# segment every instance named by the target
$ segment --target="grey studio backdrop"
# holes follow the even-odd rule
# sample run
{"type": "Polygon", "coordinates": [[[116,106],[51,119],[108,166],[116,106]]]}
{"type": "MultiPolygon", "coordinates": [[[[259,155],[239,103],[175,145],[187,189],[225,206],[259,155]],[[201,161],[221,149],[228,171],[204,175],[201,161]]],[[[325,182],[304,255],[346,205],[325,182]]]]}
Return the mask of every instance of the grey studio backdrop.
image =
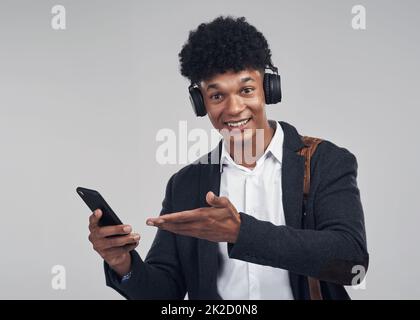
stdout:
{"type": "Polygon", "coordinates": [[[359,161],[359,183],[365,214],[371,263],[364,290],[348,290],[353,299],[420,299],[419,213],[418,206],[419,156],[417,123],[420,115],[418,97],[420,48],[418,39],[420,3],[416,0],[314,1],[103,1],[0,1],[0,127],[1,151],[0,182],[1,212],[0,253],[0,299],[120,299],[120,295],[105,286],[102,261],[88,242],[88,217],[90,213],[74,191],[77,186],[91,187],[100,191],[124,222],[131,224],[142,236],[138,251],[143,258],[150,247],[156,230],[145,225],[145,218],[159,214],[167,179],[184,164],[162,165],[155,160],[156,151],[161,142],[156,141],[156,134],[162,127],[178,131],[179,121],[187,121],[188,129],[199,128],[212,129],[208,119],[194,118],[187,96],[187,82],[179,73],[178,54],[191,29],[222,14],[244,16],[265,34],[273,53],[273,61],[279,68],[283,80],[284,102],[267,108],[269,118],[287,121],[296,126],[301,133],[325,138],[352,151],[359,161]],[[52,30],[51,25],[51,7],[61,3],[66,9],[66,30],[52,30]],[[353,30],[351,8],[358,3],[366,7],[367,30],[353,30]],[[56,290],[52,288],[53,265],[63,265],[66,271],[66,290],[56,290]]]}

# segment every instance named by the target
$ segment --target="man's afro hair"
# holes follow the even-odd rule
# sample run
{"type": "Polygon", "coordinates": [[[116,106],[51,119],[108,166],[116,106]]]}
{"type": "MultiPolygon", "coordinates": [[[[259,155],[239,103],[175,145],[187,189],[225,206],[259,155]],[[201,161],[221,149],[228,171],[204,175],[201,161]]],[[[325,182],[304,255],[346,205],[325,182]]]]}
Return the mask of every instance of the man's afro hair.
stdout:
{"type": "Polygon", "coordinates": [[[206,80],[217,74],[224,73],[231,70],[238,72],[249,68],[264,71],[267,66],[272,66],[271,59],[271,53],[267,41],[261,32],[247,22],[245,17],[234,18],[230,16],[225,17],[219,16],[209,23],[201,23],[196,30],[190,31],[188,40],[184,45],[179,55],[181,74],[186,77],[193,83],[198,83],[203,80],[206,80]]]}

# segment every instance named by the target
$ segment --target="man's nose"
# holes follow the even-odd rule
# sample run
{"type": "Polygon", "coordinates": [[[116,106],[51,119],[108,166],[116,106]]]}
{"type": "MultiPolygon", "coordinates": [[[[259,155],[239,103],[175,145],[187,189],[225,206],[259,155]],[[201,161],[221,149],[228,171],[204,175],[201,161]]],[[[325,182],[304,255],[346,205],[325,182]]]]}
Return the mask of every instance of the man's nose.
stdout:
{"type": "Polygon", "coordinates": [[[235,115],[241,113],[244,107],[243,101],[242,101],[241,97],[240,97],[236,95],[233,95],[229,96],[227,101],[226,102],[226,112],[232,115],[235,115]]]}

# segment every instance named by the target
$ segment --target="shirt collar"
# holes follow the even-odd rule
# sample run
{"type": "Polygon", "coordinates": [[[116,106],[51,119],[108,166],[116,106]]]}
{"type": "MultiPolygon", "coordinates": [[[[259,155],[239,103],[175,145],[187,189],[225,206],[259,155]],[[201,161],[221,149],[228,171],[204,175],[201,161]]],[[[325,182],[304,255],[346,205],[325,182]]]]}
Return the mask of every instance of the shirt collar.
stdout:
{"type": "MultiPolygon", "coordinates": [[[[257,164],[265,160],[269,155],[273,155],[280,164],[282,162],[283,148],[283,144],[284,134],[282,129],[278,122],[273,120],[269,120],[270,125],[275,131],[273,136],[267,148],[262,156],[258,159],[257,164]]],[[[230,165],[238,166],[233,160],[227,150],[225,146],[225,141],[222,141],[221,155],[220,160],[220,172],[224,171],[223,170],[223,165],[232,164],[230,165]]]]}
{"type": "Polygon", "coordinates": [[[269,145],[267,148],[265,153],[269,152],[276,158],[278,162],[282,163],[283,149],[283,144],[284,136],[283,131],[281,127],[278,122],[273,120],[269,120],[270,126],[275,129],[275,132],[269,145]]]}

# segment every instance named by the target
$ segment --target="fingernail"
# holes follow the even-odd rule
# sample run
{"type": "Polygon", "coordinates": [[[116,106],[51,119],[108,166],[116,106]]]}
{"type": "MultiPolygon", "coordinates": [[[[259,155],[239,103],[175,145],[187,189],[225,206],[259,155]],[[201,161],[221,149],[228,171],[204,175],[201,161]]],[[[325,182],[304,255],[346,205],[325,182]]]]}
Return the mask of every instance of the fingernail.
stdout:
{"type": "Polygon", "coordinates": [[[132,238],[136,241],[138,241],[140,239],[140,235],[136,234],[138,235],[136,235],[132,238]]]}
{"type": "Polygon", "coordinates": [[[125,226],[123,229],[123,231],[128,233],[129,232],[131,231],[131,226],[125,226]]]}
{"type": "Polygon", "coordinates": [[[146,223],[146,224],[150,226],[154,226],[154,224],[151,220],[147,220],[146,223]]]}

